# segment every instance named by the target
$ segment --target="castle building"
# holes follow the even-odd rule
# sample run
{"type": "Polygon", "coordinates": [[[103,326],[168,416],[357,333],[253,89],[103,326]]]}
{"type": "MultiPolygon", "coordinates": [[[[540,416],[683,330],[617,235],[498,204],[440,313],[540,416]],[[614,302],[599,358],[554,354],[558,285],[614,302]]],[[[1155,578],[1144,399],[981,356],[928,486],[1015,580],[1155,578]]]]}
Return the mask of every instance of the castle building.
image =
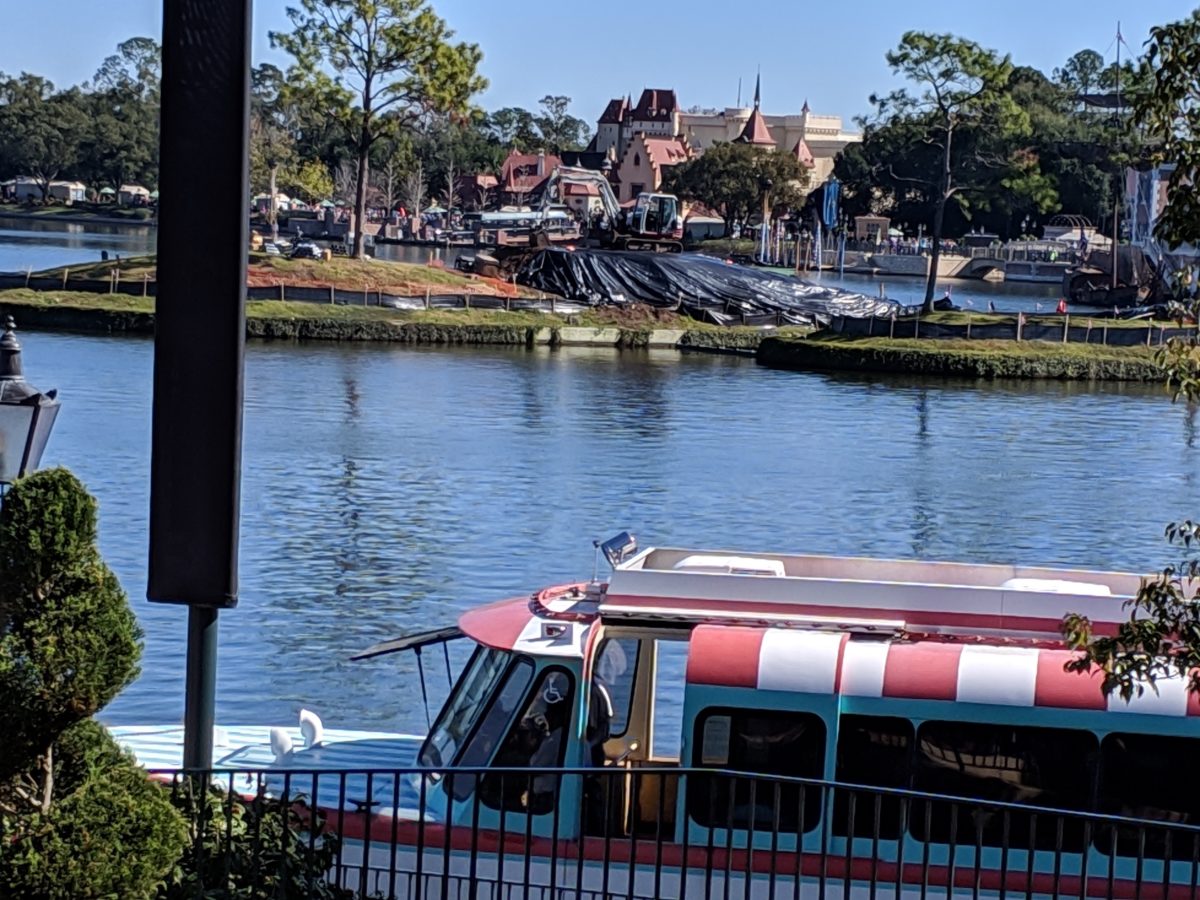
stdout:
{"type": "Polygon", "coordinates": [[[645,89],[635,107],[629,97],[611,100],[597,124],[597,133],[590,149],[610,153],[615,160],[622,160],[635,134],[643,133],[648,136],[679,137],[685,141],[690,154],[699,155],[715,143],[743,140],[766,147],[770,141],[778,150],[795,154],[812,173],[814,188],[831,176],[835,158],[850,143],[861,141],[862,133],[845,129],[841,116],[813,114],[806,100],[798,114],[768,115],[761,111],[761,86],[756,84],[754,106],[687,112],[681,110],[674,90],[645,89]]]}

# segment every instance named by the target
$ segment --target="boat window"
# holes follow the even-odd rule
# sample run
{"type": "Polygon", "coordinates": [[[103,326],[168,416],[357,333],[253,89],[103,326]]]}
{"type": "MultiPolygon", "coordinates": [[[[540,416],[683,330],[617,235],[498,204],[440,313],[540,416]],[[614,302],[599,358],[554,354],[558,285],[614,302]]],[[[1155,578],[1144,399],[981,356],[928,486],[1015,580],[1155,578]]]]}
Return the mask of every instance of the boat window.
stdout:
{"type": "MultiPolygon", "coordinates": [[[[911,775],[911,752],[914,741],[914,728],[910,720],[892,717],[844,715],[839,718],[835,780],[841,783],[891,789],[908,789],[911,775]]],[[[846,836],[850,828],[850,812],[853,807],[853,832],[855,836],[895,839],[899,836],[901,823],[901,801],[898,797],[867,791],[859,792],[839,788],[835,795],[833,810],[833,834],[846,836]]]]}
{"type": "MultiPolygon", "coordinates": [[[[517,659],[509,669],[501,685],[487,703],[486,710],[475,729],[471,734],[455,764],[456,768],[474,768],[486,766],[501,740],[532,679],[534,666],[527,658],[522,657],[517,659]]],[[[471,795],[479,776],[456,776],[451,788],[454,798],[461,800],[471,795]]]]}
{"type": "MultiPolygon", "coordinates": [[[[1099,751],[1098,740],[1093,733],[1075,730],[958,722],[925,722],[918,728],[914,768],[914,789],[919,792],[965,797],[1066,810],[1088,811],[1092,806],[1092,787],[1099,751]]],[[[916,838],[942,844],[952,840],[965,844],[1000,845],[1006,834],[1010,846],[1029,846],[1031,834],[1030,816],[1019,811],[1007,812],[976,805],[918,801],[912,811],[912,832],[916,838]]],[[[1078,853],[1084,844],[1081,820],[1063,819],[1062,849],[1078,853]]],[[[1037,847],[1051,850],[1057,846],[1056,824],[1042,817],[1034,839],[1037,847]]]]}
{"type": "MultiPolygon", "coordinates": [[[[705,710],[695,724],[693,766],[734,772],[818,779],[824,775],[826,728],[822,719],[814,714],[773,710],[750,710],[726,708],[705,710]]],[[[821,816],[821,787],[723,773],[693,775],[688,778],[687,800],[689,816],[701,826],[716,828],[748,828],[796,832],[800,825],[805,832],[817,827],[821,816]]]]}
{"type": "Polygon", "coordinates": [[[600,649],[593,672],[593,681],[598,693],[603,696],[611,713],[607,731],[610,738],[624,735],[628,728],[639,654],[640,640],[636,638],[610,638],[605,640],[600,649]]]}
{"type": "Polygon", "coordinates": [[[480,788],[480,800],[493,809],[544,815],[553,810],[561,785],[561,776],[544,771],[562,767],[569,733],[573,704],[573,679],[565,669],[550,668],[545,670],[531,693],[521,713],[513,723],[492,763],[493,768],[522,768],[541,770],[541,774],[490,773],[484,776],[480,788]]]}
{"type": "Polygon", "coordinates": [[[684,640],[656,640],[653,692],[653,715],[650,756],[659,759],[679,759],[682,740],[682,710],[688,649],[690,644],[684,640]]]}
{"type": "Polygon", "coordinates": [[[451,764],[502,675],[510,659],[510,652],[482,647],[477,648],[454,689],[438,716],[418,756],[419,765],[429,768],[441,768],[451,764]]]}
{"type": "MultiPolygon", "coordinates": [[[[1187,775],[1200,753],[1200,740],[1154,735],[1114,733],[1105,737],[1101,749],[1101,769],[1098,804],[1101,812],[1117,815],[1195,826],[1200,823],[1200,780],[1187,775]]],[[[1117,831],[1117,851],[1122,855],[1137,855],[1140,839],[1136,830],[1122,828],[1117,831]]],[[[1170,857],[1177,859],[1192,859],[1193,834],[1176,832],[1173,836],[1170,857]]],[[[1149,828],[1145,831],[1143,853],[1161,858],[1166,852],[1165,834],[1149,828]]],[[[1102,828],[1094,832],[1094,845],[1105,854],[1112,850],[1112,833],[1102,828]]]]}

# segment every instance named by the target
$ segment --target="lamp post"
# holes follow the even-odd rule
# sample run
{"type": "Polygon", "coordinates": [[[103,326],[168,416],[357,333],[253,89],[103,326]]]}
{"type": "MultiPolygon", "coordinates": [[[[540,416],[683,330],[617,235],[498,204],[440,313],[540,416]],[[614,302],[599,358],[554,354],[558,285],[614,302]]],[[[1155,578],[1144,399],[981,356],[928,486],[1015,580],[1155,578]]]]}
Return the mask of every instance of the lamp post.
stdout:
{"type": "Polygon", "coordinates": [[[60,407],[55,389],[42,394],[24,379],[21,361],[21,347],[16,337],[14,320],[9,315],[0,342],[0,487],[5,486],[38,467],[60,407]]]}

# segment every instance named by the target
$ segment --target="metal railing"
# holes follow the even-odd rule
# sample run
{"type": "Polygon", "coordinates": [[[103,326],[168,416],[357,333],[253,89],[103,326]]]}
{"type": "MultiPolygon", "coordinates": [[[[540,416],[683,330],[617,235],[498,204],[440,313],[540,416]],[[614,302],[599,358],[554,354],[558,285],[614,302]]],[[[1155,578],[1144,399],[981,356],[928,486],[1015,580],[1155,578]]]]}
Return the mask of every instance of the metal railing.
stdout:
{"type": "Polygon", "coordinates": [[[334,886],[357,898],[634,898],[915,897],[1096,897],[1197,898],[1200,894],[1200,827],[1190,824],[806,780],[654,765],[650,767],[589,769],[323,770],[284,769],[156,773],[190,815],[195,897],[236,887],[257,889],[268,896],[297,897],[334,886]]]}

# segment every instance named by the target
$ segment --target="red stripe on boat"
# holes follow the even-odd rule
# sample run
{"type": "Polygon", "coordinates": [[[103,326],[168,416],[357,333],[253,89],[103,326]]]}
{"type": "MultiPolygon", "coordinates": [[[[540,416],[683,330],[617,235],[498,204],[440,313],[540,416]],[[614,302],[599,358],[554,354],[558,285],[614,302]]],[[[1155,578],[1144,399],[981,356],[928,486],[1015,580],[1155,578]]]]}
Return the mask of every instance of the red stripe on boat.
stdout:
{"type": "Polygon", "coordinates": [[[850,634],[846,633],[841,636],[839,644],[836,661],[836,665],[834,679],[833,692],[836,696],[841,694],[841,684],[845,653],[845,650],[850,638],[850,634]]]}
{"type": "Polygon", "coordinates": [[[913,644],[892,644],[889,648],[884,674],[882,693],[884,697],[909,699],[954,701],[957,696],[958,667],[962,649],[959,645],[917,643],[913,644]]]}
{"type": "Polygon", "coordinates": [[[764,631],[756,628],[700,625],[692,631],[687,662],[686,679],[688,683],[739,687],[756,688],[758,683],[759,660],[764,631]]]}
{"type": "MultiPolygon", "coordinates": [[[[1187,703],[1186,716],[1200,716],[1200,692],[1194,691],[1189,689],[1187,693],[1187,703]]],[[[1199,670],[1192,670],[1188,672],[1189,684],[1191,679],[1195,679],[1199,670]]]]}
{"type": "Polygon", "coordinates": [[[1103,675],[1097,670],[1086,672],[1068,672],[1064,670],[1064,665],[1078,655],[1070,651],[1042,650],[1038,654],[1034,706],[1105,711],[1108,706],[1101,687],[1103,675]]]}

